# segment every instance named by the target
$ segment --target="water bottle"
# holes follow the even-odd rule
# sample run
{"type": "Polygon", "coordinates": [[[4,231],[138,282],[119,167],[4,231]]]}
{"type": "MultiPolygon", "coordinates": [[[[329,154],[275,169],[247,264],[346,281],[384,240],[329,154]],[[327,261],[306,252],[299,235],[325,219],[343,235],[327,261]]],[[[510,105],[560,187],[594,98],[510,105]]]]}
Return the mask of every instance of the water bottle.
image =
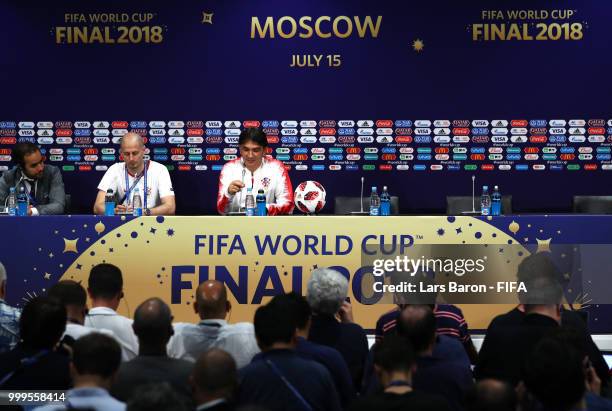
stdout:
{"type": "Polygon", "coordinates": [[[252,192],[252,188],[248,188],[247,190],[246,201],[246,215],[249,216],[254,216],[255,214],[255,201],[252,192]]]}
{"type": "Polygon", "coordinates": [[[133,207],[133,215],[136,216],[142,216],[142,202],[140,194],[139,189],[137,186],[134,190],[133,201],[132,199],[133,207]]]}
{"type": "Polygon", "coordinates": [[[19,190],[19,194],[17,196],[17,215],[20,216],[27,216],[28,214],[28,199],[27,195],[25,191],[25,187],[21,186],[20,186],[19,190]]]}
{"type": "Polygon", "coordinates": [[[379,216],[380,214],[380,199],[377,192],[377,187],[373,186],[371,190],[370,207],[370,216],[379,216]]]}
{"type": "Polygon", "coordinates": [[[380,215],[383,216],[389,216],[390,214],[390,197],[387,188],[387,186],[383,186],[383,190],[380,196],[380,215]]]}
{"type": "Polygon", "coordinates": [[[257,209],[256,215],[259,216],[267,216],[266,199],[263,189],[259,189],[256,198],[256,211],[257,209]]]}
{"type": "Polygon", "coordinates": [[[115,214],[115,199],[113,190],[109,188],[106,193],[105,198],[105,215],[108,216],[114,216],[115,214]]]}
{"type": "Polygon", "coordinates": [[[9,191],[8,204],[8,215],[11,216],[16,216],[17,214],[17,203],[16,199],[15,188],[14,187],[10,187],[9,191]]]}
{"type": "Polygon", "coordinates": [[[498,186],[494,186],[494,191],[491,196],[491,215],[496,216],[502,215],[501,214],[501,194],[500,194],[498,186]]]}
{"type": "Polygon", "coordinates": [[[486,216],[490,215],[491,213],[491,200],[488,191],[488,186],[483,186],[481,198],[481,215],[486,216]]]}

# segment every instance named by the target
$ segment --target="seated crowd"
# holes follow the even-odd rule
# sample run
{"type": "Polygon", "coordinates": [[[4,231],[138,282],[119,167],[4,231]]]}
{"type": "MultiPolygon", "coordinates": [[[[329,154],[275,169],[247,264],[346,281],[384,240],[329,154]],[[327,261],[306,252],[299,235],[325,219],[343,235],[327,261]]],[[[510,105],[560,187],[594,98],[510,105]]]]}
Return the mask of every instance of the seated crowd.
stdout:
{"type": "Polygon", "coordinates": [[[528,256],[519,266],[517,278],[541,291],[538,298],[519,295],[520,306],[492,320],[479,353],[475,350],[462,311],[453,305],[403,304],[381,317],[376,326],[376,343],[369,350],[366,331],[354,322],[351,306],[347,299],[348,279],[334,269],[317,268],[308,281],[306,298],[294,292],[276,296],[256,310],[252,323],[227,323],[226,318],[232,308],[224,284],[215,280],[204,281],[197,289],[193,306],[198,323],[174,323],[170,307],[160,298],[149,298],[137,307],[131,320],[116,313],[123,295],[123,277],[119,268],[110,264],[99,264],[90,271],[87,289],[75,281],[63,280],[52,286],[46,295],[33,298],[20,310],[5,304],[7,275],[0,263],[0,391],[5,392],[29,390],[67,390],[66,401],[35,408],[41,410],[301,410],[464,410],[468,411],[591,410],[612,410],[612,400],[608,400],[610,373],[583,320],[575,312],[562,309],[562,290],[558,282],[559,272],[543,253],[528,256]]]}

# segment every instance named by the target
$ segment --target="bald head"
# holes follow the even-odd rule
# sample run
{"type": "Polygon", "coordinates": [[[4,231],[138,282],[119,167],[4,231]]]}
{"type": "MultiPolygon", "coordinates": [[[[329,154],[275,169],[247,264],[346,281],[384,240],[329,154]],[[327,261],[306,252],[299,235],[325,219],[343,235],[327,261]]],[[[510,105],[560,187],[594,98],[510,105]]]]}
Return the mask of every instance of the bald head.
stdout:
{"type": "Polygon", "coordinates": [[[143,148],[144,146],[144,140],[142,136],[140,134],[132,132],[127,132],[121,139],[120,148],[123,150],[125,146],[130,146],[135,145],[135,146],[143,148]]]}
{"type": "Polygon", "coordinates": [[[511,411],[516,409],[517,400],[515,390],[507,382],[491,379],[484,379],[477,382],[467,394],[466,403],[468,411],[511,411]]]}
{"type": "Polygon", "coordinates": [[[120,150],[124,161],[129,171],[134,174],[140,173],[144,168],[144,163],[145,147],[143,138],[139,134],[130,132],[124,135],[121,140],[120,150]]]}
{"type": "Polygon", "coordinates": [[[200,355],[195,364],[192,375],[193,384],[196,392],[196,396],[205,397],[209,401],[215,398],[229,398],[237,384],[237,367],[234,359],[227,352],[214,348],[200,355]]]}
{"type": "Polygon", "coordinates": [[[171,312],[169,306],[159,298],[150,298],[139,305],[135,312],[134,316],[133,329],[139,340],[141,345],[148,345],[165,344],[169,339],[173,333],[171,312]]]}
{"type": "Polygon", "coordinates": [[[417,354],[422,354],[431,349],[435,343],[436,327],[436,318],[430,305],[407,305],[402,311],[397,323],[397,331],[399,335],[409,340],[417,354]]]}
{"type": "Polygon", "coordinates": [[[215,280],[208,280],[200,284],[196,292],[196,298],[195,307],[201,319],[224,319],[230,308],[227,298],[227,294],[225,286],[222,282],[215,280]]]}

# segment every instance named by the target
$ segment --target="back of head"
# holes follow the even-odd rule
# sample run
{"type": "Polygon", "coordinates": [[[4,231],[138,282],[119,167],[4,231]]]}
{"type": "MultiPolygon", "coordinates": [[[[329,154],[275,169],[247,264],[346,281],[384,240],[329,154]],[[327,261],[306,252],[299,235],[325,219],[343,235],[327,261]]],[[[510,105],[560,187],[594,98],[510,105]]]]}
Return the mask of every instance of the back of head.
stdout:
{"type": "Polygon", "coordinates": [[[49,289],[48,296],[55,298],[61,302],[65,306],[70,306],[85,307],[87,298],[85,289],[78,283],[72,280],[62,280],[55,284],[49,289]]]}
{"type": "Polygon", "coordinates": [[[162,383],[147,384],[137,388],[127,404],[126,411],[185,411],[189,410],[183,399],[166,381],[162,383]]]}
{"type": "Polygon", "coordinates": [[[113,264],[102,263],[95,266],[91,269],[88,281],[88,288],[92,298],[111,299],[117,296],[123,289],[123,282],[121,270],[113,264]]]}
{"type": "Polygon", "coordinates": [[[583,357],[571,344],[558,337],[548,337],[538,343],[528,357],[524,368],[523,379],[527,388],[542,404],[546,408],[562,411],[572,409],[583,398],[585,391],[585,376],[582,363],[583,357]]]}
{"type": "Polygon", "coordinates": [[[289,312],[290,312],[296,323],[298,329],[305,329],[311,317],[311,309],[308,303],[304,297],[294,292],[278,295],[271,300],[269,304],[276,305],[289,312]]]}
{"type": "Polygon", "coordinates": [[[311,276],[307,285],[307,299],[309,304],[312,309],[313,313],[333,315],[337,313],[348,293],[348,282],[347,278],[337,271],[327,268],[319,268],[312,271],[311,276]]]}
{"type": "Polygon", "coordinates": [[[4,266],[0,261],[0,286],[5,280],[6,282],[7,276],[6,270],[4,266]]]}
{"type": "Polygon", "coordinates": [[[80,338],[74,343],[73,350],[73,365],[79,375],[93,375],[107,379],[113,376],[119,368],[121,361],[121,349],[118,343],[112,337],[99,333],[93,332],[80,338]]]}
{"type": "Polygon", "coordinates": [[[56,299],[46,296],[41,296],[34,298],[27,303],[23,310],[19,321],[21,338],[25,346],[36,349],[51,349],[57,344],[65,330],[67,318],[66,310],[63,304],[56,299]]]}
{"type": "Polygon", "coordinates": [[[529,312],[533,306],[554,305],[558,305],[562,303],[563,291],[561,284],[559,284],[557,280],[548,276],[543,276],[541,277],[532,278],[524,282],[527,291],[523,291],[518,293],[520,303],[525,305],[525,311],[529,312]]]}
{"type": "Polygon", "coordinates": [[[133,329],[142,344],[151,344],[166,343],[172,334],[172,316],[170,308],[165,302],[158,298],[150,298],[139,305],[134,314],[133,329]]]}
{"type": "Polygon", "coordinates": [[[477,382],[469,391],[466,398],[466,411],[515,411],[517,406],[517,397],[516,392],[512,386],[506,382],[492,379],[484,379],[477,382]]]}
{"type": "Polygon", "coordinates": [[[528,282],[534,279],[545,277],[550,278],[560,283],[562,278],[561,272],[555,265],[549,257],[548,253],[540,252],[528,256],[522,260],[517,269],[517,281],[528,282]]]}
{"type": "Polygon", "coordinates": [[[221,282],[216,280],[207,280],[200,284],[196,292],[196,303],[198,312],[201,318],[205,319],[218,318],[225,318],[227,310],[227,293],[225,285],[221,282]]]}
{"type": "Polygon", "coordinates": [[[291,314],[278,305],[268,304],[269,305],[260,306],[257,310],[254,317],[254,322],[255,334],[259,345],[262,350],[267,349],[276,343],[291,343],[296,333],[296,322],[291,314]]]}
{"type": "Polygon", "coordinates": [[[215,394],[220,397],[227,398],[231,397],[235,388],[236,388],[238,379],[236,362],[231,355],[224,351],[219,349],[213,348],[200,355],[195,364],[193,371],[193,380],[196,387],[200,392],[206,393],[211,395],[215,394]]]}
{"type": "Polygon", "coordinates": [[[419,354],[425,351],[431,347],[435,341],[436,329],[436,318],[430,305],[407,305],[401,312],[397,324],[397,331],[398,335],[405,338],[410,341],[415,352],[419,354]]]}
{"type": "Polygon", "coordinates": [[[40,151],[39,147],[35,144],[30,142],[21,142],[23,143],[18,143],[14,145],[11,154],[11,161],[20,167],[24,167],[24,158],[28,155],[40,151]]]}
{"type": "Polygon", "coordinates": [[[239,137],[238,144],[241,145],[249,141],[251,141],[265,148],[268,146],[268,143],[266,135],[261,129],[254,127],[249,127],[251,128],[246,128],[241,132],[239,137]]]}
{"type": "Polygon", "coordinates": [[[394,335],[390,335],[374,345],[373,349],[374,363],[376,365],[386,372],[390,373],[398,371],[401,372],[410,372],[415,360],[415,355],[412,347],[409,341],[405,338],[394,335]]]}

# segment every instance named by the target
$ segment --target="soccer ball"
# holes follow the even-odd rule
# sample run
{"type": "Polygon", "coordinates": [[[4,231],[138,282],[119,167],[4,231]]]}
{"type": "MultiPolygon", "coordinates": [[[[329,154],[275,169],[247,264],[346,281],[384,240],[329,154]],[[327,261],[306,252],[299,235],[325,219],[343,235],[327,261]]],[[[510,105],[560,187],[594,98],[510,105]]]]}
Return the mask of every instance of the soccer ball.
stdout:
{"type": "Polygon", "coordinates": [[[325,203],[326,192],[323,186],[317,181],[308,180],[299,184],[295,191],[294,200],[296,208],[305,214],[316,214],[324,207],[325,203]]]}

